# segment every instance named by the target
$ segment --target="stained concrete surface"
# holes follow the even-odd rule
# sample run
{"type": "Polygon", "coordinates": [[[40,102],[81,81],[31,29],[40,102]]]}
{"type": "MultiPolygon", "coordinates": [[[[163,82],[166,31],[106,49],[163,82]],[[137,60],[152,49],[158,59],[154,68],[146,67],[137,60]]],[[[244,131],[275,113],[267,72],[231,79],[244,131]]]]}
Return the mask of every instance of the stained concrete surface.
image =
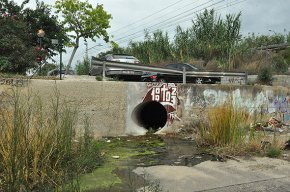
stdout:
{"type": "Polygon", "coordinates": [[[219,162],[209,161],[203,162],[193,167],[179,166],[168,166],[166,165],[135,169],[134,172],[141,175],[145,173],[149,175],[147,177],[160,182],[161,186],[163,186],[163,191],[174,192],[185,192],[208,191],[216,191],[220,192],[233,191],[247,191],[251,192],[258,191],[290,191],[290,162],[277,159],[272,159],[264,157],[265,158],[256,158],[245,160],[236,161],[234,160],[229,160],[226,162],[219,162]]]}

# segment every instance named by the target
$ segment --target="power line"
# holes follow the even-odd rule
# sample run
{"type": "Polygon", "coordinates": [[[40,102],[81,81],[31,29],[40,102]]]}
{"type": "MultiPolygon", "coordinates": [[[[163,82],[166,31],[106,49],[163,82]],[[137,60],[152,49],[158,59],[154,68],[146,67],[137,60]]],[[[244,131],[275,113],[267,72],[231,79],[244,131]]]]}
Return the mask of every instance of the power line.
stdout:
{"type": "MultiPolygon", "coordinates": [[[[217,10],[221,10],[225,8],[233,6],[244,2],[248,0],[241,0],[243,1],[236,0],[232,2],[231,3],[230,5],[226,4],[228,5],[224,5],[217,7],[217,10]]],[[[175,24],[179,23],[179,24],[183,22],[192,20],[192,17],[188,18],[188,17],[182,20],[177,20],[177,23],[175,24]]],[[[172,25],[172,23],[168,24],[170,25],[167,24],[163,29],[170,27],[171,29],[172,25]]],[[[140,36],[136,36],[130,39],[128,40],[130,41],[134,39],[139,37],[140,36]]],[[[211,5],[212,6],[219,3],[220,2],[217,2],[211,5]]],[[[127,40],[126,41],[122,41],[119,43],[123,43],[129,41],[127,40]]],[[[172,31],[174,30],[171,30],[168,32],[172,31]]],[[[172,26],[174,27],[176,27],[176,26],[172,26]]],[[[103,50],[105,49],[100,49],[103,50]]]]}
{"type": "MultiPolygon", "coordinates": [[[[185,11],[186,12],[181,13],[169,18],[169,20],[171,20],[179,16],[183,17],[182,15],[191,11],[197,8],[207,4],[213,1],[214,0],[210,0],[205,3],[199,5],[185,11]]],[[[144,29],[143,29],[139,31],[138,31],[123,37],[119,38],[115,40],[117,42],[123,39],[125,39],[129,37],[134,36],[134,38],[130,39],[130,40],[138,38],[141,35],[135,36],[134,35],[141,33],[143,34],[141,36],[143,36],[144,29]]],[[[160,22],[148,27],[147,29],[150,29],[154,27],[157,28],[161,27],[165,23],[163,22],[168,23],[173,21],[168,21],[168,19],[165,20],[164,20],[160,22]],[[158,26],[159,25],[161,24],[162,25],[161,26],[158,26]]],[[[222,0],[216,3],[214,4],[217,4],[226,0],[222,0]]],[[[191,12],[190,15],[197,12],[196,10],[195,12],[191,12]]],[[[128,40],[123,41],[119,43],[127,42],[128,40]]],[[[211,6],[215,5],[213,4],[211,5],[209,5],[211,6]]],[[[206,9],[204,8],[200,10],[206,9]]],[[[207,7],[206,8],[210,7],[209,6],[207,7]]]]}
{"type": "MultiPolygon", "coordinates": [[[[208,1],[207,2],[200,5],[194,7],[185,11],[186,12],[181,13],[169,18],[170,19],[163,20],[160,22],[148,27],[148,28],[145,29],[149,29],[164,23],[165,22],[169,22],[167,21],[175,18],[181,15],[183,15],[183,14],[193,10],[196,9],[196,8],[206,4],[214,0],[210,0],[208,1]]],[[[141,32],[142,34],[143,30],[139,30],[141,31],[138,31],[124,37],[121,37],[121,38],[114,40],[117,41],[118,41],[128,37],[132,36],[141,32]]],[[[222,0],[220,1],[224,1],[226,0],[222,0]]]]}
{"type": "MultiPolygon", "coordinates": [[[[197,16],[193,17],[191,15],[192,13],[185,15],[184,17],[180,18],[173,23],[171,22],[164,23],[164,24],[157,27],[164,27],[161,29],[165,29],[172,26],[173,27],[177,27],[173,24],[178,24],[182,23],[186,21],[189,21],[196,17],[197,16]],[[189,16],[191,17],[188,17],[189,16]],[[185,17],[187,18],[184,18],[185,17]]],[[[230,6],[232,6],[246,1],[247,0],[238,1],[240,0],[235,0],[235,2],[234,0],[230,6]]],[[[219,10],[229,7],[229,5],[223,5],[219,7],[216,9],[219,10]]],[[[217,2],[207,7],[208,8],[215,5],[219,4],[222,1],[218,1],[220,2],[217,2]]],[[[130,39],[130,41],[139,37],[141,36],[134,36],[134,37],[130,39]]],[[[123,41],[119,42],[119,43],[123,43],[129,41],[127,40],[123,41]]],[[[194,12],[196,13],[201,11],[204,9],[199,9],[201,10],[194,12]]],[[[157,29],[159,28],[154,28],[154,30],[157,29]]]]}
{"type": "MultiPolygon", "coordinates": [[[[177,4],[185,0],[180,0],[168,6],[161,9],[156,12],[152,13],[152,14],[145,17],[136,21],[136,22],[130,24],[120,28],[119,29],[112,32],[110,33],[115,33],[116,36],[118,33],[117,34],[114,32],[120,32],[120,30],[124,28],[124,29],[128,29],[128,27],[133,25],[137,23],[139,23],[139,21],[143,21],[147,19],[148,18],[153,17],[151,16],[156,15],[169,8],[172,7],[177,4]]],[[[192,4],[197,2],[201,0],[196,0],[195,2],[191,2],[188,4],[187,4],[184,6],[174,10],[175,11],[181,10],[183,8],[187,7],[192,4]]],[[[144,28],[143,26],[147,24],[152,23],[152,21],[147,21],[149,22],[143,23],[134,28],[137,29],[135,28],[140,28],[140,27],[144,28]]],[[[170,12],[165,14],[164,14],[158,17],[158,19],[162,18],[167,15],[172,13],[170,12]]]]}
{"type": "MultiPolygon", "coordinates": [[[[177,8],[178,9],[174,9],[174,12],[176,12],[183,9],[184,8],[189,8],[187,7],[193,4],[194,3],[196,3],[201,0],[197,0],[194,2],[190,2],[190,3],[185,5],[185,6],[177,8]]],[[[137,28],[141,28],[139,27],[143,28],[148,24],[152,24],[152,21],[150,21],[146,22],[144,24],[144,22],[134,28],[136,29],[137,28]]],[[[162,15],[158,16],[158,20],[160,20],[160,19],[165,17],[166,16],[170,14],[172,14],[172,12],[167,12],[169,13],[166,13],[162,15]]],[[[154,19],[153,22],[155,21],[154,19]]]]}
{"type": "MultiPolygon", "coordinates": [[[[206,4],[212,1],[212,0],[207,2],[193,8],[189,9],[186,11],[182,13],[176,15],[168,19],[175,19],[172,21],[168,21],[164,23],[164,19],[163,21],[158,23],[148,27],[150,28],[148,29],[152,29],[164,26],[166,28],[161,28],[164,29],[173,26],[173,27],[177,27],[172,25],[179,23],[182,23],[186,21],[192,20],[192,17],[189,18],[188,16],[193,14],[193,13],[189,11],[193,10],[196,9],[196,8],[206,4]],[[188,12],[190,12],[190,13],[184,16],[180,17],[177,16],[180,16],[188,12]],[[176,22],[174,23],[171,22],[176,22]],[[187,18],[184,18],[185,17],[187,18]]],[[[140,35],[136,36],[136,33],[137,34],[141,32],[139,31],[134,33],[120,38],[115,41],[118,41],[124,39],[124,40],[119,43],[123,43],[131,41],[136,38],[140,37],[140,35]],[[131,36],[134,35],[135,35],[134,37],[129,39],[125,39],[131,36]]],[[[231,4],[225,6],[225,5],[218,7],[218,10],[238,4],[243,2],[247,0],[240,1],[236,0],[236,1],[231,2],[231,4]]],[[[204,8],[202,9],[205,9],[220,3],[224,1],[225,0],[221,0],[221,1],[211,4],[211,5],[204,8]]],[[[105,49],[96,49],[101,51],[109,48],[109,46],[107,46],[103,48],[105,49]]],[[[182,1],[179,1],[175,3],[168,6],[166,7],[169,7],[176,4],[182,1]]],[[[146,17],[144,18],[147,18],[155,14],[152,14],[146,17]]],[[[94,47],[88,48],[91,49],[97,46],[92,46],[94,47]]],[[[194,13],[198,12],[199,11],[195,11],[194,13]]],[[[141,31],[142,33],[143,31],[143,30],[141,31]]]]}
{"type": "Polygon", "coordinates": [[[139,21],[143,21],[161,12],[162,12],[167,9],[185,0],[180,0],[170,5],[168,5],[168,6],[161,9],[147,16],[135,21],[135,22],[132,23],[117,29],[114,31],[110,33],[113,33],[117,32],[123,29],[125,29],[135,24],[141,22],[139,21]]]}
{"type": "MultiPolygon", "coordinates": [[[[220,3],[226,0],[221,0],[208,6],[204,8],[202,8],[197,11],[191,12],[188,14],[171,21],[168,21],[164,20],[156,25],[156,24],[151,26],[148,28],[147,29],[147,30],[151,29],[152,31],[160,28],[161,27],[165,26],[169,24],[172,25],[173,22],[175,22],[179,23],[179,20],[184,18],[185,17],[192,16],[192,14],[197,13],[203,10],[220,3]]],[[[139,31],[137,32],[136,32],[127,36],[127,37],[120,38],[115,41],[117,41],[121,40],[133,35],[140,33],[140,31],[139,31]]],[[[201,7],[201,6],[206,4],[214,0],[211,0],[207,2],[195,7],[196,8],[201,7]]],[[[181,14],[176,15],[175,17],[172,17],[169,19],[176,18],[176,16],[178,16],[183,15],[183,14],[188,12],[189,11],[185,12],[181,14]]],[[[137,38],[138,37],[134,37],[133,39],[137,38]]],[[[194,9],[189,9],[192,10],[194,9]]]]}
{"type": "MultiPolygon", "coordinates": [[[[139,21],[144,21],[146,19],[158,14],[167,9],[185,0],[180,0],[172,4],[157,11],[147,16],[132,23],[122,27],[110,33],[120,32],[120,30],[125,29],[126,29],[131,26],[137,23],[139,23],[139,21]]],[[[136,28],[141,27],[149,23],[152,23],[150,22],[146,22],[148,23],[143,23],[140,25],[134,28],[136,28]]],[[[97,46],[92,46],[94,47],[89,48],[89,50],[96,47],[97,46]]],[[[167,14],[163,15],[162,14],[161,18],[166,15],[169,15],[167,14]]],[[[191,2],[192,3],[185,5],[187,6],[193,3],[191,2]]],[[[180,10],[180,8],[176,10],[174,11],[180,10]]],[[[195,1],[197,2],[200,0],[195,1]]],[[[160,17],[159,18],[160,20],[160,17]]]]}

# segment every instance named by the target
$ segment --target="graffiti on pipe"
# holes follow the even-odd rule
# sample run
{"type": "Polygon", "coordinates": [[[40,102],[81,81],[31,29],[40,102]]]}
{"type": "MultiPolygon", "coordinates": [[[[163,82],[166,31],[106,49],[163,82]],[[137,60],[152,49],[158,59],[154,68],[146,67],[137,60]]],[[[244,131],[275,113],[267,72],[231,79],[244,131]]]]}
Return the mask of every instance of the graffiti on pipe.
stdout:
{"type": "Polygon", "coordinates": [[[7,78],[0,78],[0,85],[8,85],[12,86],[21,87],[26,86],[28,84],[28,80],[21,79],[7,78]]]}
{"type": "Polygon", "coordinates": [[[180,101],[179,103],[178,92],[178,88],[176,84],[172,83],[147,83],[146,85],[148,89],[148,90],[145,96],[142,101],[143,102],[155,101],[158,102],[163,105],[166,110],[167,114],[167,119],[168,125],[172,124],[175,119],[179,119],[180,121],[180,117],[176,114],[179,109],[180,101]]]}

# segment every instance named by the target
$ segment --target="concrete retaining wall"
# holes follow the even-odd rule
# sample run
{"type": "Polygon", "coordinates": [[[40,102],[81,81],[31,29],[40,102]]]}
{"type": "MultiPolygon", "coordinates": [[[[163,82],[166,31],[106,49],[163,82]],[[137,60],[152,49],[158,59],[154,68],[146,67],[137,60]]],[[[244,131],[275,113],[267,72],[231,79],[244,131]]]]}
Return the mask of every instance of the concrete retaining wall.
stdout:
{"type": "MultiPolygon", "coordinates": [[[[191,121],[202,109],[214,107],[225,103],[231,101],[234,106],[244,108],[250,113],[269,114],[275,116],[279,115],[285,122],[290,123],[290,87],[251,86],[200,85],[185,85],[152,83],[108,82],[100,82],[93,79],[89,80],[75,80],[70,80],[57,81],[49,80],[33,80],[18,86],[25,91],[36,93],[44,100],[48,107],[49,102],[54,96],[54,92],[56,88],[60,91],[61,96],[74,103],[80,111],[80,116],[79,126],[82,127],[84,117],[88,116],[95,134],[101,136],[108,136],[130,134],[143,134],[147,131],[139,125],[134,115],[137,106],[141,103],[149,104],[156,101],[163,105],[167,114],[166,124],[161,131],[170,131],[174,125],[191,121]]],[[[17,87],[7,84],[2,84],[0,87],[0,97],[5,95],[5,92],[12,87],[17,87]]],[[[145,115],[153,117],[160,115],[154,109],[145,115]]],[[[145,118],[143,114],[139,118],[145,118]]]]}

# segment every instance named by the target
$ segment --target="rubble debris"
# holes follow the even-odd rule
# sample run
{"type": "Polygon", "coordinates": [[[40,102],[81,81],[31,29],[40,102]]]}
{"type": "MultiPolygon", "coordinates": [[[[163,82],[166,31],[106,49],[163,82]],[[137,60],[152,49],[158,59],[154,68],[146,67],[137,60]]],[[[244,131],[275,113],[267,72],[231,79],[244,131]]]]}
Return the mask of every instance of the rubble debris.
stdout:
{"type": "Polygon", "coordinates": [[[241,162],[239,159],[233,156],[227,155],[225,155],[225,158],[237,161],[237,162],[241,162]]]}
{"type": "Polygon", "coordinates": [[[226,159],[224,157],[217,155],[213,155],[211,161],[225,162],[226,162],[226,159]]]}
{"type": "Polygon", "coordinates": [[[284,150],[290,150],[290,140],[287,140],[284,145],[284,150]]]}
{"type": "Polygon", "coordinates": [[[286,128],[287,130],[287,125],[283,122],[273,117],[271,117],[268,121],[263,123],[259,122],[254,124],[251,124],[251,128],[255,130],[256,131],[266,131],[275,132],[279,132],[281,133],[285,131],[286,128]]]}

